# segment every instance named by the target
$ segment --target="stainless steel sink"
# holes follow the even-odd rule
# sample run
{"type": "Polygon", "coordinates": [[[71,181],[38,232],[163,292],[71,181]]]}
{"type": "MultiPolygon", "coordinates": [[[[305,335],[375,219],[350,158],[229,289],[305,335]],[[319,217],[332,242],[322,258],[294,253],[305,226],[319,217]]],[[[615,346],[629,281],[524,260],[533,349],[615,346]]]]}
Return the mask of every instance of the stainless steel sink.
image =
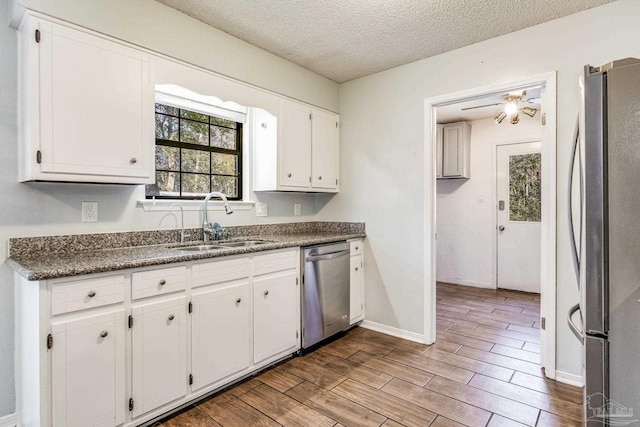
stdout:
{"type": "Polygon", "coordinates": [[[220,242],[215,245],[226,248],[243,247],[251,247],[270,243],[274,243],[274,241],[266,240],[247,240],[243,241],[220,242]]]}
{"type": "Polygon", "coordinates": [[[214,250],[221,250],[226,248],[220,246],[216,244],[215,245],[209,244],[199,244],[201,245],[185,246],[175,246],[170,248],[172,249],[187,252],[194,252],[214,250]]]}
{"type": "Polygon", "coordinates": [[[199,243],[201,244],[183,246],[179,245],[170,246],[169,248],[175,250],[185,252],[197,252],[226,249],[258,246],[263,244],[274,243],[272,240],[245,240],[243,241],[229,241],[205,243],[199,243]]]}

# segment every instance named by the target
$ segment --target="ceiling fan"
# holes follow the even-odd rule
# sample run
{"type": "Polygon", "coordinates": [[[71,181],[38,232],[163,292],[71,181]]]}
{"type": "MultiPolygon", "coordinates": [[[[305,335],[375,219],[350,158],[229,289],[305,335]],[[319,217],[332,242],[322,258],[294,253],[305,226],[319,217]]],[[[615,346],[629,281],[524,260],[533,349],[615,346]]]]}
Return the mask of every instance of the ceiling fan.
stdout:
{"type": "Polygon", "coordinates": [[[507,94],[503,95],[504,102],[488,104],[477,106],[463,108],[460,110],[468,110],[493,106],[505,105],[504,110],[497,115],[494,119],[495,122],[499,124],[509,115],[511,124],[517,124],[519,121],[519,111],[530,117],[534,117],[537,112],[537,109],[526,106],[520,107],[520,103],[528,103],[533,104],[539,102],[539,98],[531,98],[525,99],[526,95],[526,90],[508,92],[507,94]]]}

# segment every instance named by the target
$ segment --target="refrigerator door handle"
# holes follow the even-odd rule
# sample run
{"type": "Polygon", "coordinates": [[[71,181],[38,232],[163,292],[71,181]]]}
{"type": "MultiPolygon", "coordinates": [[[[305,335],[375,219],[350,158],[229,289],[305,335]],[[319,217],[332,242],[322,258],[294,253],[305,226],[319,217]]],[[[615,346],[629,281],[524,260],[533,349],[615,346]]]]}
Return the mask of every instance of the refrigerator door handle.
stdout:
{"type": "Polygon", "coordinates": [[[579,251],[581,244],[579,246],[574,228],[574,223],[573,216],[574,212],[572,199],[573,189],[573,181],[576,164],[577,164],[579,168],[580,188],[579,186],[580,196],[580,220],[578,233],[580,237],[582,234],[582,218],[583,190],[582,166],[580,157],[576,162],[576,157],[580,156],[579,147],[580,131],[579,118],[578,118],[574,135],[575,135],[572,151],[570,170],[569,175],[568,198],[568,207],[569,227],[571,240],[571,246],[574,266],[578,280],[578,288],[580,288],[580,256],[579,251]]]}
{"type": "Polygon", "coordinates": [[[582,330],[574,323],[572,318],[575,313],[580,311],[580,304],[577,304],[570,308],[568,313],[568,317],[567,319],[568,325],[571,331],[581,343],[584,345],[585,338],[582,330]]]}

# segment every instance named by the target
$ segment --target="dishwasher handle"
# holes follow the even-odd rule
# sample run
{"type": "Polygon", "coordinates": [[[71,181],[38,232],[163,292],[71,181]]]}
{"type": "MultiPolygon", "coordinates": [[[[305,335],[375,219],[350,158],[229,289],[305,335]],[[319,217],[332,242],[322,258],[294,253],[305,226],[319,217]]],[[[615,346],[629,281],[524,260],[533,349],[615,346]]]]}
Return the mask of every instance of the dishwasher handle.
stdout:
{"type": "Polygon", "coordinates": [[[344,250],[344,251],[329,253],[330,254],[317,255],[313,255],[305,257],[305,262],[310,262],[324,260],[328,260],[337,258],[350,254],[350,250],[344,250]]]}

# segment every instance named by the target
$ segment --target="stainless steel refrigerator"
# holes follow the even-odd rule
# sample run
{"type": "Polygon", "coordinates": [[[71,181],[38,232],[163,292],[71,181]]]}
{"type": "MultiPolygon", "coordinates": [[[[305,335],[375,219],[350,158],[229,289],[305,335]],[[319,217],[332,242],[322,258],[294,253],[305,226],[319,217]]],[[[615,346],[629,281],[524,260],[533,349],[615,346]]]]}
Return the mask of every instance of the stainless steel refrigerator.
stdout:
{"type": "Polygon", "coordinates": [[[585,413],[588,426],[617,425],[639,425],[640,405],[640,60],[628,58],[599,67],[586,66],[582,83],[582,107],[579,130],[574,150],[576,170],[571,176],[579,176],[580,214],[570,214],[570,219],[574,220],[574,252],[579,279],[581,300],[569,313],[569,325],[574,333],[584,344],[585,413]]]}

